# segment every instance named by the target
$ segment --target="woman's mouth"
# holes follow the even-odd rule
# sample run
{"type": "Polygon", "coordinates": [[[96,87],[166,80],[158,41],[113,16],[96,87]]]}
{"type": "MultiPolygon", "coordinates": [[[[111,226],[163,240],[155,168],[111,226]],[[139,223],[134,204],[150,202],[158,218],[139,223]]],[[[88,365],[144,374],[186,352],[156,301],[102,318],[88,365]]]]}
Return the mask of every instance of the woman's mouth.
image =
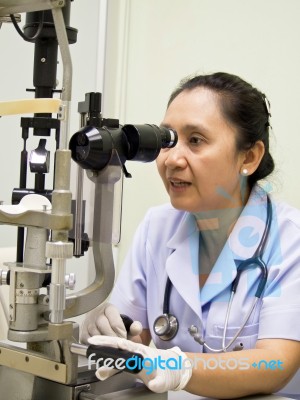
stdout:
{"type": "Polygon", "coordinates": [[[177,191],[182,191],[184,190],[192,184],[189,182],[177,179],[169,179],[170,185],[172,190],[177,191]]]}

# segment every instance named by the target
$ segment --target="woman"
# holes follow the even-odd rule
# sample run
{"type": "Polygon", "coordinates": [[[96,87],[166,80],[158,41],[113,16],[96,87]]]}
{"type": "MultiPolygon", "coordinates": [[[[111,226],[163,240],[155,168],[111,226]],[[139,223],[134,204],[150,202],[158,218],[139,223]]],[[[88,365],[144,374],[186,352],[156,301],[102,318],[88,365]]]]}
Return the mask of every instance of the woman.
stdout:
{"type": "MultiPolygon", "coordinates": [[[[157,160],[158,170],[170,197],[171,204],[150,210],[136,233],[132,248],[121,271],[110,300],[111,304],[103,305],[90,314],[83,327],[82,340],[94,335],[88,342],[100,345],[104,344],[141,353],[146,357],[167,360],[184,361],[185,368],[159,368],[146,374],[145,369],[138,375],[151,390],[158,392],[183,389],[201,396],[223,398],[239,397],[259,393],[273,393],[283,388],[299,368],[300,352],[300,276],[300,234],[300,213],[283,203],[269,202],[267,193],[256,183],[273,172],[274,164],[269,151],[269,106],[265,96],[240,78],[226,73],[216,73],[208,76],[199,76],[183,81],[171,96],[162,125],[177,131],[179,141],[174,148],[162,150],[157,160]],[[170,341],[164,335],[156,336],[153,326],[156,318],[165,311],[177,317],[179,329],[170,341]],[[132,341],[128,340],[119,312],[126,314],[143,325],[143,331],[132,341]],[[268,271],[268,278],[263,263],[253,266],[244,263],[254,255],[262,257],[268,271]],[[242,271],[229,311],[228,307],[233,282],[240,268],[242,271]],[[169,307],[162,307],[167,286],[169,307]],[[262,293],[257,294],[257,289],[267,276],[266,286],[260,286],[262,293]],[[157,349],[147,347],[152,338],[157,349]]],[[[103,367],[98,372],[98,378],[103,379],[112,374],[103,367]]],[[[132,327],[131,336],[141,332],[136,322],[132,327]]]]}

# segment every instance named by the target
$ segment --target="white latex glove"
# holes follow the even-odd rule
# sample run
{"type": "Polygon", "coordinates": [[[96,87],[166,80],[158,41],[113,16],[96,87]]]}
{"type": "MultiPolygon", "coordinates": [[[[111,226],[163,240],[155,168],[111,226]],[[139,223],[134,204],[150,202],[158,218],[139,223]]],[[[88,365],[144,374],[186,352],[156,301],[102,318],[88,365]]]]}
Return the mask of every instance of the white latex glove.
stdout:
{"type": "Polygon", "coordinates": [[[143,329],[142,324],[138,321],[134,321],[130,327],[130,331],[127,335],[127,332],[125,326],[118,310],[116,307],[109,303],[104,303],[88,313],[81,327],[80,338],[81,343],[88,343],[88,338],[95,335],[117,336],[122,338],[129,339],[137,335],[140,335],[143,329]]]}
{"type": "MultiPolygon", "coordinates": [[[[136,373],[137,378],[141,379],[150,390],[157,393],[162,393],[171,390],[182,390],[188,383],[192,375],[192,365],[186,354],[179,349],[179,347],[174,347],[167,350],[162,350],[150,347],[121,338],[104,336],[93,336],[88,341],[90,344],[102,346],[108,346],[135,353],[141,354],[144,358],[143,363],[145,363],[143,370],[137,374],[136,373]],[[159,357],[161,361],[165,361],[169,360],[169,369],[164,362],[165,368],[157,366],[157,369],[150,368],[159,357]],[[182,369],[173,369],[175,365],[182,365],[182,369]],[[181,356],[181,364],[179,359],[181,356]]],[[[104,380],[116,373],[116,369],[112,369],[112,367],[102,366],[96,371],[96,375],[99,380],[104,380]]]]}

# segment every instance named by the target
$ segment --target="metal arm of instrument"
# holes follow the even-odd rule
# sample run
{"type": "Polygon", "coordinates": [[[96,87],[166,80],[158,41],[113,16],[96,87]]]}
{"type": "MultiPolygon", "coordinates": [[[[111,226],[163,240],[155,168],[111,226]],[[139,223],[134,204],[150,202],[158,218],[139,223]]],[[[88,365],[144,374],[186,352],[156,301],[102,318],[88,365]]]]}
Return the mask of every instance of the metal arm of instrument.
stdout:
{"type": "Polygon", "coordinates": [[[63,85],[61,98],[62,100],[61,111],[59,116],[61,120],[61,127],[59,149],[68,149],[69,134],[70,112],[70,108],[72,88],[72,63],[69,46],[68,38],[66,32],[64,20],[61,8],[52,8],[52,14],[56,32],[58,42],[61,54],[63,66],[63,85]]]}
{"type": "Polygon", "coordinates": [[[112,225],[113,209],[114,185],[121,177],[121,167],[112,165],[101,171],[87,171],[89,177],[95,184],[94,214],[93,229],[93,255],[96,274],[94,282],[86,288],[66,298],[66,308],[64,312],[64,317],[68,318],[85,313],[96,307],[100,304],[107,298],[111,291],[114,283],[115,273],[111,242],[112,238],[112,225]]]}

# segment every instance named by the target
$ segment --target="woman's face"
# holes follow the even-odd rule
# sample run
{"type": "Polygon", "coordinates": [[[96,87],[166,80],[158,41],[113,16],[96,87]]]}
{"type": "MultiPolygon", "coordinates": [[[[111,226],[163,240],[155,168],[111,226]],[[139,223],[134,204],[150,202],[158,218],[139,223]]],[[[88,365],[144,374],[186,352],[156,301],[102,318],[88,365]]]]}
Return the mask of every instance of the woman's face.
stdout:
{"type": "Polygon", "coordinates": [[[173,206],[178,209],[193,212],[212,210],[216,210],[241,206],[245,195],[241,193],[241,172],[245,153],[236,151],[236,140],[237,130],[225,120],[221,113],[218,97],[213,91],[201,87],[190,90],[184,90],[174,99],[168,108],[161,125],[176,130],[178,137],[178,143],[174,148],[162,150],[157,160],[157,165],[173,206]]]}

